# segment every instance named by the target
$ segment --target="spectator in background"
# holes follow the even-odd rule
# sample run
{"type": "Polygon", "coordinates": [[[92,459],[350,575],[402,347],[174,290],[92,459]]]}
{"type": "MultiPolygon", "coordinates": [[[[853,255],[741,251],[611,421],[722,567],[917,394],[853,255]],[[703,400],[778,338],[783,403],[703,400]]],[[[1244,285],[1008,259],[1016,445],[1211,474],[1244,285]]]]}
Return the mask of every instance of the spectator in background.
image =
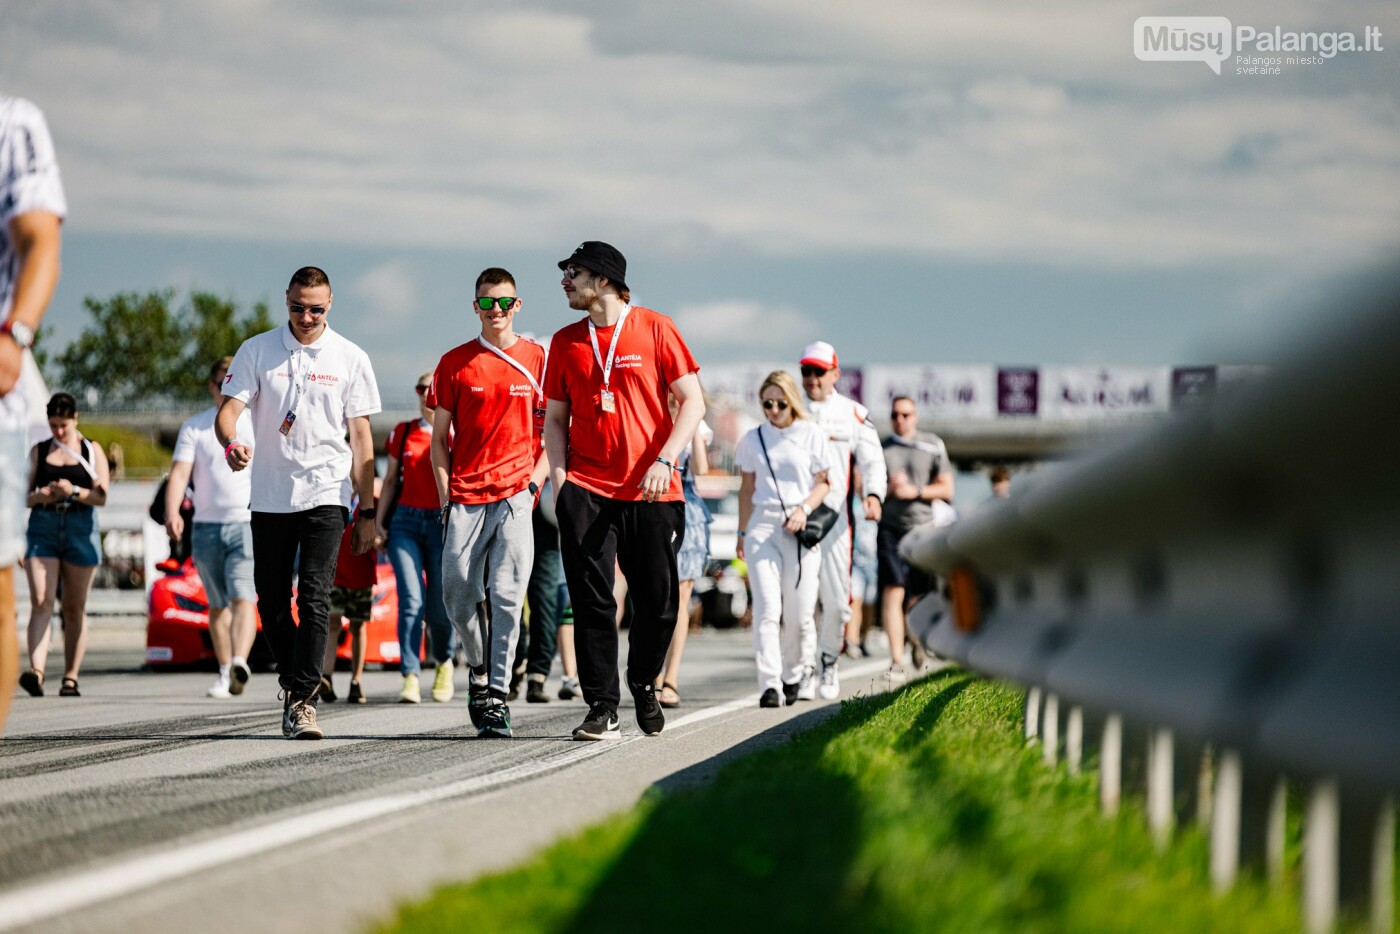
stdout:
{"type": "MultiPolygon", "coordinates": [[[[893,681],[903,681],[906,676],[903,659],[906,640],[905,609],[907,596],[924,593],[932,588],[932,583],[924,573],[907,565],[898,553],[899,542],[912,528],[935,521],[935,504],[940,502],[949,508],[954,494],[953,474],[944,443],[937,435],[919,431],[917,410],[912,398],[898,395],[892,402],[891,417],[893,432],[882,444],[889,480],[889,490],[878,532],[878,571],[882,597],[882,618],[891,649],[891,666],[887,675],[893,681]]],[[[921,660],[922,652],[916,650],[916,660],[921,660]]]]}
{"type": "MultiPolygon", "coordinates": [[[[854,514],[854,488],[850,481],[851,466],[859,467],[864,481],[862,504],[866,518],[879,521],[886,488],[885,462],[881,456],[879,437],[864,406],[840,394],[835,387],[841,373],[836,352],[830,343],[818,341],[807,346],[800,361],[803,387],[808,399],[812,419],[820,426],[832,448],[830,487],[826,503],[840,515],[836,524],[820,543],[822,557],[818,625],[818,647],[820,652],[819,691],[824,700],[839,697],[838,662],[851,609],[852,518],[854,514]]],[[[805,660],[807,670],[799,695],[809,700],[815,692],[812,681],[817,660],[814,653],[805,660]]]]}
{"type": "MultiPolygon", "coordinates": [[[[172,541],[180,541],[188,531],[193,557],[206,593],[210,613],[209,631],[220,673],[206,692],[206,697],[223,698],[242,693],[251,675],[247,660],[257,634],[250,503],[251,474],[233,472],[224,459],[213,428],[218,409],[216,405],[191,417],[182,425],[175,446],[171,470],[165,488],[165,528],[172,541]],[[187,531],[180,509],[188,487],[193,485],[193,527],[187,531]]],[[[232,357],[224,357],[210,366],[207,385],[216,402],[222,399],[221,388],[232,357]]],[[[239,416],[238,431],[241,436],[252,438],[251,418],[246,411],[239,416]]]]}
{"type": "Polygon", "coordinates": [[[122,481],[126,478],[124,448],[118,441],[114,440],[107,445],[107,452],[109,463],[109,470],[111,478],[114,482],[122,481]]]}
{"type": "Polygon", "coordinates": [[[61,611],[64,624],[65,671],[59,695],[79,697],[78,676],[86,645],[86,604],[95,572],[101,561],[101,540],[94,507],[105,505],[110,476],[103,447],[86,439],[78,432],[76,401],[69,393],[61,392],[53,394],[46,409],[53,437],[36,445],[30,450],[28,547],[25,564],[31,595],[31,614],[28,626],[30,667],[19,682],[32,696],[41,696],[50,638],[50,623],[61,577],[62,585],[61,611]]]}
{"type": "MultiPolygon", "coordinates": [[[[676,557],[679,579],[676,625],[668,651],[664,671],[656,678],[660,704],[666,708],[679,708],[681,701],[678,691],[679,672],[690,623],[690,604],[695,582],[703,574],[710,548],[709,527],[713,520],[696,487],[696,477],[709,472],[707,448],[714,437],[714,431],[702,419],[691,442],[679,455],[677,465],[681,469],[683,491],[685,499],[685,531],[682,546],[676,557]]],[[[672,393],[670,400],[672,419],[679,414],[679,402],[672,393]]]]}
{"type": "Polygon", "coordinates": [[[807,415],[791,375],[777,370],[765,379],[758,394],[767,420],[744,435],[735,450],[735,464],[740,470],[738,556],[746,562],[753,596],[753,638],[762,707],[776,707],[802,699],[800,690],[811,645],[816,642],[814,615],[820,582],[821,550],[803,548],[794,536],[806,526],[807,517],[826,498],[832,452],[821,429],[807,415]]]}
{"type": "MultiPolygon", "coordinates": [[[[853,660],[869,657],[870,651],[866,644],[867,634],[876,622],[878,611],[879,589],[877,579],[877,532],[879,523],[867,518],[862,513],[853,516],[853,553],[851,575],[851,615],[847,624],[844,655],[853,660]]],[[[852,475],[853,488],[863,489],[863,478],[857,468],[852,475]]]]}
{"type": "Polygon", "coordinates": [[[526,696],[527,703],[548,703],[550,699],[545,685],[553,662],[565,599],[561,595],[563,571],[556,517],[554,513],[552,490],[547,480],[532,513],[532,527],[534,539],[534,555],[527,589],[528,619],[527,687],[526,696]]]}
{"type": "Polygon", "coordinates": [[[1005,465],[995,465],[989,471],[989,478],[993,497],[999,499],[1005,499],[1009,497],[1011,484],[1011,473],[1005,465]]]}
{"type": "MultiPolygon", "coordinates": [[[[351,679],[346,700],[353,705],[368,702],[363,690],[362,679],[366,656],[365,627],[372,615],[374,586],[377,582],[376,551],[370,548],[357,555],[353,546],[353,523],[348,523],[341,537],[329,602],[328,635],[322,669],[320,699],[333,703],[337,697],[332,680],[337,660],[339,643],[347,622],[351,645],[351,679]]],[[[419,650],[414,648],[415,661],[419,650]]]]}
{"type": "Polygon", "coordinates": [[[442,579],[443,531],[430,451],[434,430],[434,409],[428,396],[432,386],[432,370],[421,374],[415,384],[421,418],[396,424],[386,443],[388,461],[376,523],[377,543],[384,547],[394,571],[397,586],[401,687],[399,702],[418,704],[421,700],[420,671],[425,619],[428,627],[429,649],[437,665],[431,695],[435,702],[447,703],[454,696],[453,671],[454,638],[443,598],[442,579]]]}
{"type": "Polygon", "coordinates": [[[18,673],[14,567],[25,553],[24,512],[29,474],[24,467],[29,438],[29,401],[22,384],[22,367],[60,277],[61,224],[66,212],[66,201],[49,131],[42,112],[29,101],[0,95],[0,254],[0,735],[4,729],[18,673]]]}
{"type": "Polygon", "coordinates": [[[328,600],[353,489],[361,497],[352,534],[354,550],[360,554],[374,546],[374,446],[368,417],[381,409],[378,388],[368,356],[357,346],[328,327],[333,295],[326,272],[310,265],[294,272],[286,292],[288,323],[244,341],[226,375],[216,429],[226,460],[235,472],[252,465],[252,522],[259,615],[275,656],[284,703],[281,731],[291,739],[320,740],[324,735],[315,715],[328,629],[328,600]],[[255,450],[239,432],[238,420],[245,408],[251,410],[255,450]],[[291,613],[293,575],[296,574],[298,623],[291,613]]]}

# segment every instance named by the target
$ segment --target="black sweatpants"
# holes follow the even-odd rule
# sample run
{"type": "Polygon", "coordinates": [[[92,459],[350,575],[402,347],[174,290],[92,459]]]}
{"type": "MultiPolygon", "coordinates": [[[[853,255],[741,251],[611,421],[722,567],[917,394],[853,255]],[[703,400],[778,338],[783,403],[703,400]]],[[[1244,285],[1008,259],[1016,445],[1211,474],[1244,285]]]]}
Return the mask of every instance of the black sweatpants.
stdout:
{"type": "Polygon", "coordinates": [[[251,512],[255,578],[259,616],[275,657],[280,685],[296,700],[308,698],[319,685],[328,633],[329,599],[341,539],[349,513],[342,505],[328,505],[292,513],[251,512]],[[299,624],[293,620],[291,608],[294,574],[297,581],[296,604],[299,624]]]}
{"type": "Polygon", "coordinates": [[[676,623],[678,578],[676,558],[684,536],[684,502],[615,501],[566,482],[560,492],[557,504],[561,552],[573,610],[579,679],[586,703],[604,703],[616,709],[620,701],[616,604],[612,590],[617,566],[626,577],[634,609],[629,635],[627,678],[630,683],[651,684],[662,670],[676,623]]]}

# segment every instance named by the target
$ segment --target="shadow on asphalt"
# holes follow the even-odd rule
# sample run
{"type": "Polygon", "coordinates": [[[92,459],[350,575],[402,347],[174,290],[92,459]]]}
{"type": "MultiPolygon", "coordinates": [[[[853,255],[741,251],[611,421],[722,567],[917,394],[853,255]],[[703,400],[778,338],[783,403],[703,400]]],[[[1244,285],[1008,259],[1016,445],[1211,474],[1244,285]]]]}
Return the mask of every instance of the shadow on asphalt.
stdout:
{"type": "MultiPolygon", "coordinates": [[[[613,931],[647,927],[668,932],[699,930],[860,930],[868,926],[858,899],[837,897],[849,893],[854,859],[860,850],[861,797],[851,780],[834,769],[819,767],[837,731],[824,740],[794,734],[820,724],[836,712],[831,708],[820,708],[776,725],[739,744],[653,784],[662,795],[628,846],[606,872],[564,930],[613,931]],[[795,739],[790,755],[772,756],[762,754],[795,739]],[[730,767],[722,781],[711,782],[726,765],[730,767]]],[[[856,728],[895,702],[896,694],[877,695],[844,715],[844,729],[856,728]]]]}

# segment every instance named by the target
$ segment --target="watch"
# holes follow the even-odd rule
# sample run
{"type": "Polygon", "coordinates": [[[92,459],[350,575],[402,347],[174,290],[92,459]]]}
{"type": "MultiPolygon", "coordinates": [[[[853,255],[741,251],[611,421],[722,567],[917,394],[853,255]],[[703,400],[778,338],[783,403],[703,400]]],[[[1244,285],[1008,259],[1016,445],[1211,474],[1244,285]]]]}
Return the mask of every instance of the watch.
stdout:
{"type": "Polygon", "coordinates": [[[801,508],[805,515],[810,516],[814,508],[803,502],[799,504],[801,508]]]}
{"type": "Polygon", "coordinates": [[[358,509],[356,514],[358,519],[375,519],[377,516],[377,511],[375,507],[371,506],[372,507],[362,507],[358,509]]]}
{"type": "Polygon", "coordinates": [[[22,350],[31,348],[35,338],[34,330],[28,325],[14,318],[10,318],[0,325],[0,333],[8,334],[19,346],[22,350]]]}

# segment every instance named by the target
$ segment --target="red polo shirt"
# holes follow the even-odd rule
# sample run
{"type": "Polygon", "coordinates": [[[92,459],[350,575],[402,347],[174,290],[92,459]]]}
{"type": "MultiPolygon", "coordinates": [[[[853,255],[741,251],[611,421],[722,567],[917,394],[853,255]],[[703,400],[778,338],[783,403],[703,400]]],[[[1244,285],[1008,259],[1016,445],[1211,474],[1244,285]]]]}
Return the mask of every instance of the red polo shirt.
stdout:
{"type": "MultiPolygon", "coordinates": [[[[544,413],[543,399],[538,398],[526,375],[475,339],[446,353],[438,363],[427,404],[451,411],[453,431],[449,494],[450,502],[472,505],[501,501],[525,489],[540,453],[544,413]]],[[[539,344],[522,336],[504,353],[524,366],[538,384],[545,374],[545,349],[539,344]]]]}
{"type": "MultiPolygon", "coordinates": [[[[544,386],[546,398],[569,403],[571,420],[568,445],[567,480],[611,500],[641,500],[641,481],[672,431],[673,424],[668,407],[669,386],[678,379],[699,369],[671,319],[653,310],[632,305],[619,335],[609,387],[614,394],[616,412],[602,410],[603,373],[592,348],[587,318],[559,330],[553,337],[544,386]]],[[[597,329],[599,352],[605,360],[616,326],[597,329]]],[[[673,471],[671,486],[661,501],[683,500],[679,475],[673,471]]]]}

